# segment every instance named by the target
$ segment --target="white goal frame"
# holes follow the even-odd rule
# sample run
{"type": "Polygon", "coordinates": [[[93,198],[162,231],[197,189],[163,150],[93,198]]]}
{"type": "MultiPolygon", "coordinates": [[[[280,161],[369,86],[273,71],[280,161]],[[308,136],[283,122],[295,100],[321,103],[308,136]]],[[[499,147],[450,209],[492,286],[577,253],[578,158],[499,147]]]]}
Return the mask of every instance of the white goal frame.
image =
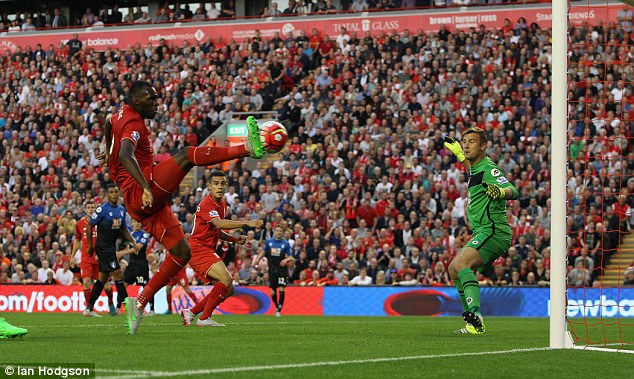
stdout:
{"type": "Polygon", "coordinates": [[[567,309],[567,269],[566,265],[567,253],[567,235],[566,225],[567,209],[567,185],[568,139],[567,135],[568,121],[568,51],[569,47],[568,24],[569,2],[565,0],[552,0],[552,117],[551,192],[552,217],[551,226],[551,269],[550,292],[550,348],[557,349],[567,348],[611,352],[634,353],[630,350],[575,345],[571,336],[567,329],[566,313],[567,309]]]}

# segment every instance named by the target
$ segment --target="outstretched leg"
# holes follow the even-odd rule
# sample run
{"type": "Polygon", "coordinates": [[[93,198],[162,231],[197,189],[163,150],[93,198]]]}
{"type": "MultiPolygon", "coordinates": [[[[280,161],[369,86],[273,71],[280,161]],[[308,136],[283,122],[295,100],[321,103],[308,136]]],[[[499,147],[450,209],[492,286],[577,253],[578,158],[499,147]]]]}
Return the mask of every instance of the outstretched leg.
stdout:
{"type": "Polygon", "coordinates": [[[183,171],[188,172],[193,166],[208,166],[243,157],[250,157],[258,159],[264,158],[265,150],[264,145],[260,138],[259,128],[256,119],[252,116],[247,117],[247,130],[248,132],[246,144],[229,147],[217,147],[211,146],[187,147],[183,149],[173,157],[177,164],[183,171]]]}

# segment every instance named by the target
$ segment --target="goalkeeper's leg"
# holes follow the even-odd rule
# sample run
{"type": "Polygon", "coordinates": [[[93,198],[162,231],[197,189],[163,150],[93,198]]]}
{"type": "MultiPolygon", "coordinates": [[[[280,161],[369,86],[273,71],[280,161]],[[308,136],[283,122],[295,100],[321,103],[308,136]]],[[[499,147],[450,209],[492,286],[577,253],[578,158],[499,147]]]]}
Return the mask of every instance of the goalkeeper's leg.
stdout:
{"type": "MultiPolygon", "coordinates": [[[[471,329],[478,334],[484,333],[484,323],[483,325],[480,309],[480,287],[472,268],[481,267],[483,263],[480,253],[472,247],[465,246],[460,253],[449,265],[449,274],[455,282],[460,295],[460,286],[464,292],[461,296],[461,302],[464,296],[463,308],[465,306],[465,311],[463,315],[464,320],[473,328],[466,328],[471,329]]],[[[475,235],[471,242],[477,241],[475,235]]]]}
{"type": "Polygon", "coordinates": [[[457,289],[457,291],[459,295],[462,307],[463,307],[463,311],[468,311],[469,309],[464,292],[464,288],[459,278],[455,278],[457,279],[454,279],[454,283],[457,289]]]}

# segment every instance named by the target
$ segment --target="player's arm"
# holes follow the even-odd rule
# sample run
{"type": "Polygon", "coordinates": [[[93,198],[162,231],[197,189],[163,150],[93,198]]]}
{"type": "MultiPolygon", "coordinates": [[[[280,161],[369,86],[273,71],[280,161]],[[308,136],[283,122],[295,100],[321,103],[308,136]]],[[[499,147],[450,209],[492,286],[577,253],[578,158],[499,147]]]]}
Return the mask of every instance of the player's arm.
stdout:
{"type": "Polygon", "coordinates": [[[125,138],[121,141],[121,147],[119,155],[119,160],[127,171],[143,189],[142,201],[144,207],[151,207],[153,202],[153,196],[149,184],[143,175],[135,155],[136,146],[131,139],[125,138]]]}
{"type": "Polygon", "coordinates": [[[131,244],[134,254],[138,254],[139,248],[138,244],[134,238],[131,234],[128,228],[127,228],[124,223],[123,228],[123,235],[126,240],[131,243],[131,244]]]}
{"type": "Polygon", "coordinates": [[[119,260],[124,256],[130,254],[137,254],[138,250],[137,250],[133,247],[137,245],[133,243],[132,247],[129,247],[116,252],[116,256],[117,260],[119,260]]]}
{"type": "Polygon", "coordinates": [[[247,237],[246,235],[242,235],[234,236],[230,234],[225,232],[224,230],[220,230],[220,233],[219,238],[222,240],[232,242],[230,243],[235,243],[239,245],[243,245],[246,243],[247,237]]]}
{"type": "Polygon", "coordinates": [[[246,227],[257,228],[261,228],[264,224],[263,220],[249,220],[251,221],[243,220],[227,220],[216,217],[211,220],[210,222],[215,228],[223,230],[227,230],[238,229],[246,227]]]}
{"type": "Polygon", "coordinates": [[[280,266],[284,267],[286,266],[288,262],[296,260],[295,259],[291,253],[291,248],[289,243],[287,241],[284,246],[283,251],[286,256],[280,263],[280,266]]]}
{"type": "Polygon", "coordinates": [[[465,158],[464,153],[460,144],[458,141],[451,137],[448,136],[444,138],[444,146],[455,155],[458,160],[459,161],[464,164],[467,170],[470,170],[471,166],[470,161],[465,158]]]}
{"type": "Polygon", "coordinates": [[[103,218],[104,214],[103,207],[99,206],[95,211],[90,217],[86,226],[85,232],[87,237],[87,252],[90,257],[94,256],[93,235],[93,227],[99,224],[103,218]]]}
{"type": "Polygon", "coordinates": [[[95,218],[96,212],[91,218],[87,224],[86,227],[86,235],[90,237],[88,238],[87,239],[87,253],[91,258],[94,254],[93,237],[92,239],[93,231],[93,227],[97,224],[93,224],[93,218],[95,218]]]}
{"type": "Polygon", "coordinates": [[[486,189],[486,194],[492,199],[515,200],[518,198],[517,191],[514,187],[512,188],[503,188],[496,184],[491,184],[487,185],[487,183],[483,183],[486,189]]]}
{"type": "Polygon", "coordinates": [[[76,240],[74,240],[73,243],[73,249],[70,254],[74,257],[77,252],[81,246],[81,242],[76,240]]]}
{"type": "Polygon", "coordinates": [[[283,259],[280,263],[281,268],[282,267],[286,267],[287,263],[295,259],[291,256],[287,256],[287,257],[283,259]]]}
{"type": "Polygon", "coordinates": [[[376,218],[375,216],[374,223],[374,225],[372,227],[372,234],[376,234],[376,228],[378,224],[379,218],[378,213],[376,218]]]}
{"type": "Polygon", "coordinates": [[[485,178],[482,184],[486,189],[487,196],[494,200],[498,199],[507,200],[515,200],[519,198],[519,193],[513,184],[509,182],[500,170],[495,168],[489,171],[500,173],[497,175],[493,175],[490,173],[485,174],[485,178]]]}
{"type": "Polygon", "coordinates": [[[138,242],[136,242],[136,245],[138,249],[138,251],[140,251],[144,248],[148,246],[150,240],[150,236],[151,237],[149,233],[144,232],[142,236],[138,242]]]}
{"type": "Polygon", "coordinates": [[[75,257],[76,252],[80,249],[81,245],[82,232],[76,223],[75,230],[75,234],[73,243],[72,247],[71,256],[75,257]]]}
{"type": "Polygon", "coordinates": [[[99,154],[97,157],[98,160],[102,161],[102,165],[107,165],[109,160],[110,151],[112,143],[111,130],[112,130],[111,115],[107,115],[104,127],[104,140],[106,147],[105,151],[99,154]]]}

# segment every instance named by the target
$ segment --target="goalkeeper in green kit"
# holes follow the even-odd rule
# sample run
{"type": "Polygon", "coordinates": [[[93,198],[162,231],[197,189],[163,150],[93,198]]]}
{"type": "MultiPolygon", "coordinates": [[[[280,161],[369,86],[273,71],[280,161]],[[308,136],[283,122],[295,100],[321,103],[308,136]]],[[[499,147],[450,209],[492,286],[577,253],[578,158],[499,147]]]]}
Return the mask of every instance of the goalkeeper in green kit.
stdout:
{"type": "Polygon", "coordinates": [[[506,212],[506,200],[518,199],[518,191],[506,178],[498,166],[486,155],[487,137],[481,128],[471,128],[464,132],[462,138],[462,146],[454,139],[448,136],[444,140],[444,146],[454,154],[466,167],[469,173],[468,188],[468,203],[467,216],[473,233],[471,239],[449,265],[449,273],[456,286],[464,309],[463,318],[467,325],[457,332],[469,334],[481,334],[486,331],[480,308],[480,290],[478,281],[473,270],[477,269],[480,273],[486,273],[496,259],[506,253],[511,243],[512,235],[506,212]]]}

